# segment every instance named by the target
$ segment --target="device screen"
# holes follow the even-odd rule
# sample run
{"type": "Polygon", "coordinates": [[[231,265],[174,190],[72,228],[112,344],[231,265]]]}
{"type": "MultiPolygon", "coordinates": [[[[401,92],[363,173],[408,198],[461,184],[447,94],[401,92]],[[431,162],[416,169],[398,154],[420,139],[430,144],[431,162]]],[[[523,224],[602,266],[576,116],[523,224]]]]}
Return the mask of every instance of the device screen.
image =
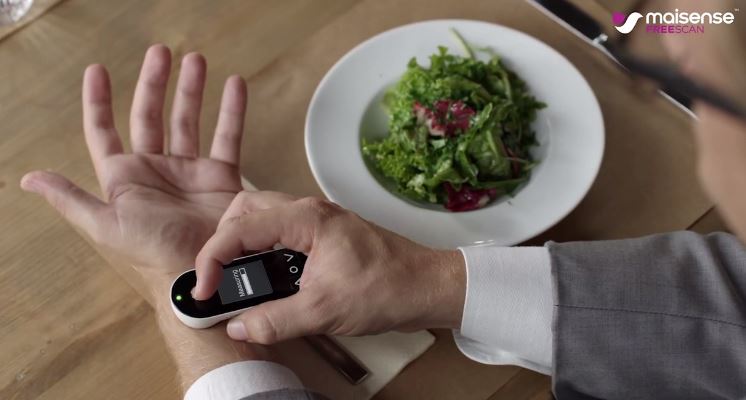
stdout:
{"type": "Polygon", "coordinates": [[[223,276],[218,289],[219,296],[222,304],[227,304],[255,297],[271,294],[273,290],[263,263],[261,260],[231,267],[223,269],[223,276]]]}
{"type": "Polygon", "coordinates": [[[246,308],[268,301],[283,298],[298,292],[300,285],[300,280],[307,257],[302,253],[285,249],[281,249],[238,258],[223,266],[223,274],[216,293],[209,300],[200,301],[194,300],[190,293],[196,283],[196,274],[194,270],[187,271],[176,279],[171,288],[173,303],[182,313],[192,317],[203,318],[246,308]]]}

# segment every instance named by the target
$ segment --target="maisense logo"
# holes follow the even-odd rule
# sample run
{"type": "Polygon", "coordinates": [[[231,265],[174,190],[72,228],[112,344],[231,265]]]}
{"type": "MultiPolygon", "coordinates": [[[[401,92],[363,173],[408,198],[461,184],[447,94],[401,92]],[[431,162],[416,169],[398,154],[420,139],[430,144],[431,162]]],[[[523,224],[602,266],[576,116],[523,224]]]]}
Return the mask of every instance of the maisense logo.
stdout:
{"type": "Polygon", "coordinates": [[[612,19],[616,29],[620,32],[624,34],[630,33],[640,19],[643,18],[643,15],[637,12],[633,12],[628,16],[620,12],[613,12],[612,19]]]}
{"type": "Polygon", "coordinates": [[[644,15],[638,12],[633,12],[628,15],[620,12],[614,12],[612,15],[612,21],[617,31],[624,34],[630,33],[636,26],[639,21],[644,18],[646,26],[646,32],[651,33],[666,34],[670,33],[677,34],[704,33],[706,25],[732,24],[735,20],[735,14],[732,12],[683,12],[676,8],[673,12],[649,12],[644,15]]]}

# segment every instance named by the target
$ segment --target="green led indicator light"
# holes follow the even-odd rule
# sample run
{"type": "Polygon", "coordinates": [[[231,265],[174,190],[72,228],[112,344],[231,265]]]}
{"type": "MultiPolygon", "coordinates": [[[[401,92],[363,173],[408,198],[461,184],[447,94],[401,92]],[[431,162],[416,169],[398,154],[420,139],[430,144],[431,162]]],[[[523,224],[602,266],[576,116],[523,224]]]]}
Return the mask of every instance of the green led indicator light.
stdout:
{"type": "Polygon", "coordinates": [[[177,301],[181,301],[182,299],[182,297],[179,293],[178,296],[177,294],[175,298],[176,300],[177,301]]]}

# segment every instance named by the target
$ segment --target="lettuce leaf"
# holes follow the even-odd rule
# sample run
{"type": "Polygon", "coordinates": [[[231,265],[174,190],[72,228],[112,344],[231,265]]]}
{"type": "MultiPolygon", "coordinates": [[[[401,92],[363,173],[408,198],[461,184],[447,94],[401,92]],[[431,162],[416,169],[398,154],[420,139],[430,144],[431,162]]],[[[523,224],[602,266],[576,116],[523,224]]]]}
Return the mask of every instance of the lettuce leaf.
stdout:
{"type": "Polygon", "coordinates": [[[449,54],[445,47],[439,47],[437,53],[431,55],[428,67],[419,64],[415,58],[409,61],[406,71],[397,83],[384,97],[384,105],[389,115],[389,136],[379,141],[362,143],[363,154],[384,177],[392,181],[397,191],[413,200],[444,204],[448,202],[447,184],[451,193],[467,188],[510,194],[530,177],[531,169],[536,163],[531,157],[530,148],[537,143],[531,125],[540,109],[546,106],[531,95],[525,82],[514,72],[505,66],[499,56],[491,52],[488,61],[482,61],[471,56],[465,57],[449,54]],[[454,135],[451,126],[445,135],[432,127],[443,123],[450,113],[442,114],[444,105],[464,104],[472,112],[467,129],[458,129],[454,135]],[[429,112],[426,117],[415,112],[415,104],[429,112]]]}

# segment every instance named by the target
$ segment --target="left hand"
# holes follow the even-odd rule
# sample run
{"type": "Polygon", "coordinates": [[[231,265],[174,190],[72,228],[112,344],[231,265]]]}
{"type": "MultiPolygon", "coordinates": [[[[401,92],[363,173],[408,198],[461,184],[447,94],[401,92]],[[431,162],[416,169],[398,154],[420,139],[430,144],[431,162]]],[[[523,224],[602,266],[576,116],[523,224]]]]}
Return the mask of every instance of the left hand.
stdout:
{"type": "Polygon", "coordinates": [[[112,96],[108,74],[104,66],[92,65],[86,69],[83,85],[83,114],[85,138],[103,195],[101,199],[81,189],[64,177],[51,172],[39,171],[28,173],[21,181],[22,189],[42,195],[64,218],[107,251],[126,261],[136,269],[146,286],[159,282],[166,282],[192,265],[195,255],[215,230],[221,216],[241,187],[238,165],[246,102],[246,85],[240,77],[232,76],[226,82],[211,151],[209,158],[199,156],[199,119],[206,72],[205,60],[201,55],[193,53],[184,57],[172,109],[170,129],[170,149],[164,148],[164,125],[162,119],[167,84],[170,72],[171,54],[167,47],[155,44],[146,53],[131,110],[131,153],[125,153],[113,121],[112,96]]]}

